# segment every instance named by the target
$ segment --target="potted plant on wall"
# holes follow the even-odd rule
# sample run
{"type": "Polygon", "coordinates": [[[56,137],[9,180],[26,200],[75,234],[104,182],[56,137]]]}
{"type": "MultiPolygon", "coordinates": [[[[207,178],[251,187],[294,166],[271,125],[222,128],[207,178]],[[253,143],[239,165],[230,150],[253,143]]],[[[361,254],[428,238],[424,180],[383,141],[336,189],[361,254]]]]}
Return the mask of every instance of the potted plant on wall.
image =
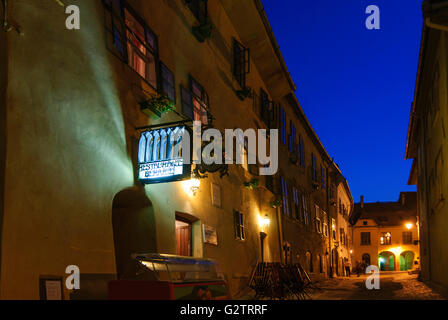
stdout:
{"type": "Polygon", "coordinates": [[[243,185],[247,188],[253,190],[257,189],[259,185],[260,181],[260,180],[255,178],[248,182],[244,182],[243,185]]]}
{"type": "Polygon", "coordinates": [[[246,98],[251,98],[252,96],[252,89],[249,87],[244,87],[243,89],[239,90],[236,91],[236,95],[237,95],[239,99],[243,101],[246,98]]]}
{"type": "Polygon", "coordinates": [[[151,95],[151,98],[140,103],[141,109],[144,113],[151,117],[160,118],[164,114],[170,112],[175,109],[174,103],[166,95],[162,94],[151,95]]]}
{"type": "Polygon", "coordinates": [[[281,207],[282,205],[282,201],[280,199],[276,199],[270,202],[270,207],[272,208],[276,208],[274,209],[281,207]]]}
{"type": "Polygon", "coordinates": [[[204,22],[197,26],[193,26],[192,28],[192,32],[193,34],[199,42],[203,43],[206,39],[211,38],[213,27],[213,25],[207,20],[208,21],[204,22]]]}

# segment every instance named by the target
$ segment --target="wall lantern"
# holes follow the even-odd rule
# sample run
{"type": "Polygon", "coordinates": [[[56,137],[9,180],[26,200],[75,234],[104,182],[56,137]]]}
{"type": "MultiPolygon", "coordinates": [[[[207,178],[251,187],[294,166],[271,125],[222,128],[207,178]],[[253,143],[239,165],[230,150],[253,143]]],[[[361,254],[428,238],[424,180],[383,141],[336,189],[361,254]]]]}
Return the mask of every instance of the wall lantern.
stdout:
{"type": "Polygon", "coordinates": [[[198,189],[199,191],[200,185],[200,179],[196,178],[197,177],[192,177],[191,179],[183,181],[182,182],[183,187],[185,192],[188,194],[192,196],[196,196],[198,189]]]}
{"type": "Polygon", "coordinates": [[[405,226],[409,231],[413,226],[413,224],[411,223],[406,223],[405,226]]]}
{"type": "Polygon", "coordinates": [[[261,230],[263,233],[270,224],[270,220],[267,214],[264,217],[260,216],[258,218],[258,222],[261,230]]]}
{"type": "Polygon", "coordinates": [[[259,216],[258,218],[258,222],[260,227],[260,234],[261,254],[261,262],[264,262],[264,239],[266,238],[267,234],[265,233],[266,229],[270,224],[270,220],[267,214],[263,217],[259,216]]]}

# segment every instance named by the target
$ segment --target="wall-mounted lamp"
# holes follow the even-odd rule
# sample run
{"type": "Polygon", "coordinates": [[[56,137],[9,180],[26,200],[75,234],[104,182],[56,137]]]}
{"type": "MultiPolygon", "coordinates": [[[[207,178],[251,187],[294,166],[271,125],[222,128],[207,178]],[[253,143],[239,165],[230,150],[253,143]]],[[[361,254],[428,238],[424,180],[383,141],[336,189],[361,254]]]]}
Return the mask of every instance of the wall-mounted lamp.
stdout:
{"type": "Polygon", "coordinates": [[[258,221],[260,228],[260,229],[262,232],[266,231],[267,227],[269,227],[270,223],[270,220],[267,214],[264,217],[260,216],[258,217],[258,221]]]}
{"type": "Polygon", "coordinates": [[[189,180],[186,180],[182,182],[183,187],[185,192],[191,196],[195,196],[200,186],[200,180],[197,178],[193,177],[189,180]]]}
{"type": "Polygon", "coordinates": [[[263,217],[259,216],[258,221],[260,228],[260,234],[261,254],[261,262],[264,262],[264,239],[265,239],[267,235],[265,232],[267,228],[270,224],[270,220],[267,214],[263,217]]]}
{"type": "Polygon", "coordinates": [[[409,231],[413,226],[413,224],[411,223],[406,223],[405,226],[409,231]]]}

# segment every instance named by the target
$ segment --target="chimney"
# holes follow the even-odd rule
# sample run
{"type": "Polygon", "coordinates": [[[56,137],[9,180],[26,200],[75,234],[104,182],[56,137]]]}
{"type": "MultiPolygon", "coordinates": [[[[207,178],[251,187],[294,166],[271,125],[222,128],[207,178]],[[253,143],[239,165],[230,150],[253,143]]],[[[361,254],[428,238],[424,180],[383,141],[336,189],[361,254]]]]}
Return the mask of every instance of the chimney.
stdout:
{"type": "Polygon", "coordinates": [[[362,210],[364,207],[364,197],[362,194],[360,197],[360,206],[362,210]]]}

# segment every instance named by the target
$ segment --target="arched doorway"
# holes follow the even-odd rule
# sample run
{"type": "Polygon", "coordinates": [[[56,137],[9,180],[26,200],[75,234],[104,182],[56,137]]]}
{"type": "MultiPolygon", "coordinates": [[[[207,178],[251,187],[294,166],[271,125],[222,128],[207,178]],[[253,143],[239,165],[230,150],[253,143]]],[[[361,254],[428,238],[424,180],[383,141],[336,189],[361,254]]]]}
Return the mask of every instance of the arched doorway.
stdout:
{"type": "Polygon", "coordinates": [[[119,192],[114,198],[112,206],[112,219],[117,277],[119,279],[135,276],[137,266],[131,258],[131,254],[136,253],[150,253],[157,252],[155,223],[153,207],[151,202],[147,197],[144,189],[130,188],[119,192]]]}
{"type": "Polygon", "coordinates": [[[382,252],[379,254],[378,261],[380,268],[381,271],[395,271],[395,256],[392,252],[388,251],[384,251],[386,252],[382,252]]]}
{"type": "Polygon", "coordinates": [[[362,261],[366,263],[368,267],[370,264],[371,266],[370,260],[371,262],[370,258],[370,255],[366,253],[362,255],[362,261]]]}
{"type": "Polygon", "coordinates": [[[400,254],[400,269],[401,271],[405,271],[409,270],[413,268],[414,254],[412,251],[405,251],[400,254]]]}

